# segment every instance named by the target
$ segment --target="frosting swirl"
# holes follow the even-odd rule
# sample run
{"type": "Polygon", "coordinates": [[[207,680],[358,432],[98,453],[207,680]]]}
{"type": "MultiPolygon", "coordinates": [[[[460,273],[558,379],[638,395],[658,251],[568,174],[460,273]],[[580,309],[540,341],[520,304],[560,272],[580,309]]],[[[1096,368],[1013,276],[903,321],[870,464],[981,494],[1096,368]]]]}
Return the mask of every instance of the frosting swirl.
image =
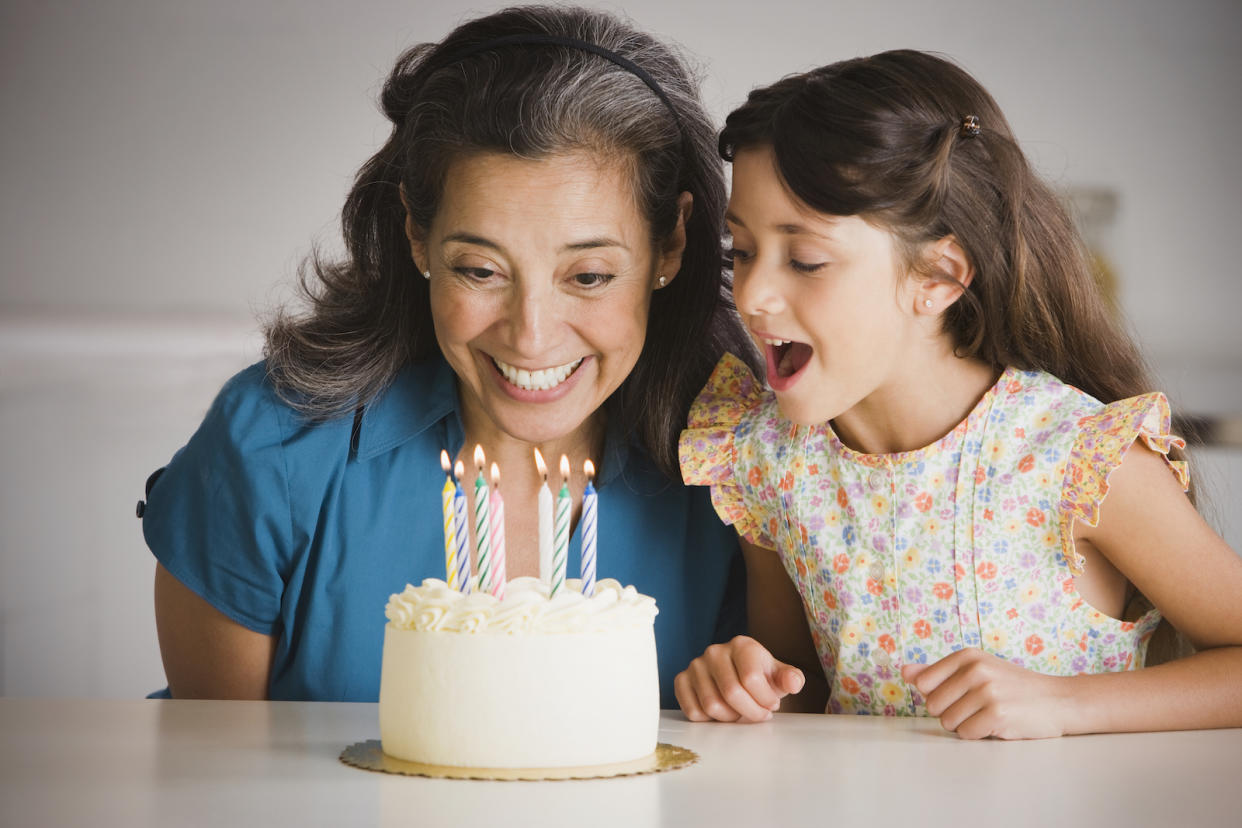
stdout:
{"type": "Polygon", "coordinates": [[[588,598],[581,593],[581,582],[570,578],[554,598],[549,598],[550,584],[537,578],[521,577],[508,581],[503,601],[485,592],[459,593],[440,579],[426,578],[420,586],[407,585],[403,592],[391,595],[384,614],[395,629],[497,634],[598,632],[613,629],[651,624],[658,611],[654,599],[640,593],[632,586],[623,586],[614,579],[602,579],[597,582],[595,595],[588,598]]]}

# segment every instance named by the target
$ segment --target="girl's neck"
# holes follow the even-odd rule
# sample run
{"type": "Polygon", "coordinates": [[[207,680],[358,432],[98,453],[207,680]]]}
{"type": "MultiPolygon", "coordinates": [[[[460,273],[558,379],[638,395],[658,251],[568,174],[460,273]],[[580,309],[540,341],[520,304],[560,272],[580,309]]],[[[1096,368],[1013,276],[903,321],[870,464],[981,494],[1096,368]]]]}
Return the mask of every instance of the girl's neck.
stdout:
{"type": "Polygon", "coordinates": [[[982,397],[996,382],[999,373],[990,366],[972,358],[956,357],[945,337],[937,337],[934,345],[916,351],[879,387],[852,408],[833,419],[832,424],[837,436],[850,448],[866,454],[889,454],[916,450],[937,442],[964,420],[982,397]]]}

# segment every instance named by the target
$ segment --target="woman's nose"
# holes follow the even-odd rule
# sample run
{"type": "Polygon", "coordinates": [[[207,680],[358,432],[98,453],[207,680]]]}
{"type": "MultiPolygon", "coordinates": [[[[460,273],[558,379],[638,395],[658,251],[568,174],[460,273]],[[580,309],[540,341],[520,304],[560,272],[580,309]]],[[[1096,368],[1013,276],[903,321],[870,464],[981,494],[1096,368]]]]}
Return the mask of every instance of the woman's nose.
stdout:
{"type": "Polygon", "coordinates": [[[545,351],[556,311],[554,298],[546,292],[531,289],[527,287],[520,287],[515,290],[511,299],[509,311],[510,344],[516,353],[524,356],[535,357],[545,351]]]}
{"type": "Polygon", "coordinates": [[[765,314],[770,315],[779,313],[785,306],[784,300],[779,290],[779,281],[769,268],[757,261],[744,268],[734,269],[733,293],[736,306],[743,315],[765,314]]]}

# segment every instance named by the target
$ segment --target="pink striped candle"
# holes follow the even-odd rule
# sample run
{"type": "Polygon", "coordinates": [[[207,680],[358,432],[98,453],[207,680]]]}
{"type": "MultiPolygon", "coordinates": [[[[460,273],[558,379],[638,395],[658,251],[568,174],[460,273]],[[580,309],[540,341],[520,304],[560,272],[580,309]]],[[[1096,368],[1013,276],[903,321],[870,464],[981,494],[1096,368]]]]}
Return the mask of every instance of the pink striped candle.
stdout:
{"type": "Polygon", "coordinates": [[[490,508],[491,512],[492,571],[490,591],[493,596],[500,600],[504,599],[506,582],[506,562],[504,502],[500,492],[500,475],[498,466],[494,461],[491,465],[491,479],[492,483],[490,508]]]}

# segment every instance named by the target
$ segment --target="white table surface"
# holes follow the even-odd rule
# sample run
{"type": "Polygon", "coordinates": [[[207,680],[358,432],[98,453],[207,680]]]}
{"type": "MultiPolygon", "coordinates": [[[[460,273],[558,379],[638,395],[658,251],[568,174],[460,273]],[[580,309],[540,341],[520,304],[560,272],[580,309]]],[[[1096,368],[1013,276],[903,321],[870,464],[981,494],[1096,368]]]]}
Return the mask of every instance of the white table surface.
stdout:
{"type": "Polygon", "coordinates": [[[757,826],[831,825],[846,828],[886,825],[926,828],[942,825],[1236,826],[1242,824],[1242,730],[1073,737],[1033,742],[962,742],[930,720],[783,714],[762,725],[691,724],[674,712],[663,712],[659,740],[696,750],[701,760],[689,768],[645,776],[586,781],[500,782],[437,780],[364,771],[342,764],[337,757],[351,743],[379,737],[375,704],[0,698],[0,826],[192,826],[309,825],[366,826],[572,825],[581,828],[666,825],[757,826]]]}

